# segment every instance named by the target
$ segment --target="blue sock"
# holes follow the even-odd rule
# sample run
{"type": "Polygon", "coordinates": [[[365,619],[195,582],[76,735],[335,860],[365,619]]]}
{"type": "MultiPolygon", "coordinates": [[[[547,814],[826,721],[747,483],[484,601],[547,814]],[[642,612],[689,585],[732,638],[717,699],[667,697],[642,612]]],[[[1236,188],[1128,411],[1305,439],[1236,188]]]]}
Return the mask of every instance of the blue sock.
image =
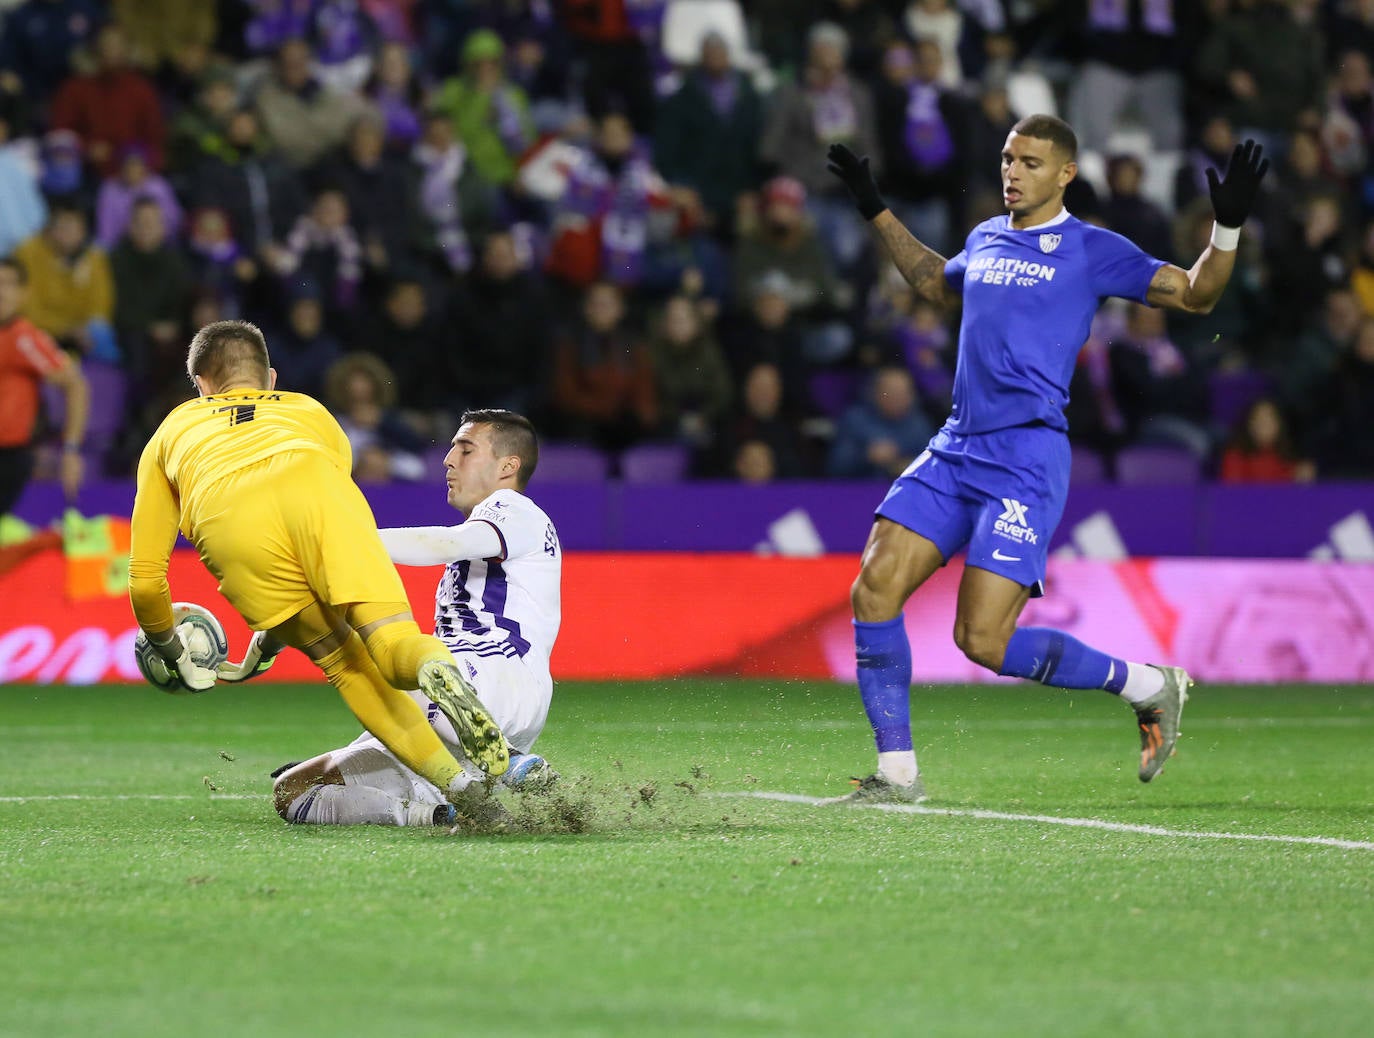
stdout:
{"type": "Polygon", "coordinates": [[[1036,627],[1017,628],[1008,643],[1002,667],[998,674],[1031,679],[1054,687],[1080,689],[1102,689],[1120,695],[1127,676],[1126,663],[1090,647],[1067,634],[1050,628],[1036,627]]]}
{"type": "Polygon", "coordinates": [[[910,719],[911,652],[903,617],[899,616],[893,620],[881,623],[854,622],[858,685],[865,710],[874,732],[878,753],[911,750],[913,746],[910,719]]]}

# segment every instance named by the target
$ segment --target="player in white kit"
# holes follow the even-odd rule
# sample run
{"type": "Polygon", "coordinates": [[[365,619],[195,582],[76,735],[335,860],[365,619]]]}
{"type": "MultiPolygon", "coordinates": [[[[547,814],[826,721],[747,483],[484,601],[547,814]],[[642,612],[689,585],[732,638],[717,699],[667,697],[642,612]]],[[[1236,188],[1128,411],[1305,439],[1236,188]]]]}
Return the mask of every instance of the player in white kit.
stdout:
{"type": "MultiPolygon", "coordinates": [[[[556,777],[542,757],[530,752],[545,723],[552,693],[549,661],[561,620],[561,548],[553,522],[523,492],[538,463],[538,442],[530,421],[504,409],[465,412],[445,463],[448,503],[467,517],[459,526],[383,529],[382,540],[397,565],[446,565],[435,595],[435,634],[452,651],[461,671],[511,744],[511,763],[499,784],[522,791],[546,788],[556,777]]],[[[471,794],[455,808],[442,791],[405,766],[371,733],[365,732],[351,744],[290,767],[275,776],[274,795],[277,812],[289,822],[325,824],[435,825],[453,821],[459,812],[478,822],[497,822],[505,813],[493,796],[497,783],[465,759],[449,720],[422,693],[411,692],[439,736],[465,765],[471,794]]]]}

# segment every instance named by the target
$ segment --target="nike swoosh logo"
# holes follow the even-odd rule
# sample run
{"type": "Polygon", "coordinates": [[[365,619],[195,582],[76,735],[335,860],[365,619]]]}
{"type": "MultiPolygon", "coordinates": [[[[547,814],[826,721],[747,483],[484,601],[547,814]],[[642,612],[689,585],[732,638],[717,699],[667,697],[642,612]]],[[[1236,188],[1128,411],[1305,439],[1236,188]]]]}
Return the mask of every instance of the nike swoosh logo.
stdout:
{"type": "Polygon", "coordinates": [[[1021,557],[1015,557],[1002,554],[997,548],[992,554],[993,559],[1000,561],[1021,561],[1021,557]]]}

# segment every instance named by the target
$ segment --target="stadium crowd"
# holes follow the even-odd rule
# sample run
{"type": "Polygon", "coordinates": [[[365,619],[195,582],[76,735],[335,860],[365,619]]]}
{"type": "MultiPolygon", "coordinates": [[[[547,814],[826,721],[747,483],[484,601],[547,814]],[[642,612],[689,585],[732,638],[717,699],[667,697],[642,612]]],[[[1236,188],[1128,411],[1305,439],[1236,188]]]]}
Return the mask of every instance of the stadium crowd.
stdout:
{"type": "Polygon", "coordinates": [[[467,406],[508,407],[530,414],[552,439],[587,443],[614,456],[637,443],[678,443],[694,475],[759,481],[800,476],[891,477],[917,453],[948,412],[958,320],[919,301],[877,254],[842,185],[824,170],[825,146],[839,140],[871,158],[892,211],[932,248],[953,256],[972,225],[1001,211],[998,155],[1012,122],[1034,111],[1058,112],[1078,129],[1082,154],[1068,209],[1186,267],[1205,246],[1212,222],[1204,172],[1250,136],[1276,159],[1257,218],[1248,223],[1235,278],[1211,315],[1177,319],[1139,304],[1104,306],[1076,368],[1069,414],[1073,441],[1105,462],[1133,444],[1168,445],[1223,481],[1374,477],[1374,0],[215,0],[11,0],[0,5],[0,254],[18,258],[28,275],[27,317],[82,360],[95,391],[90,454],[108,474],[127,474],[160,418],[192,391],[182,368],[189,334],[212,319],[243,316],[264,327],[281,387],[320,395],[351,437],[359,481],[432,478],[427,462],[467,406]]]}

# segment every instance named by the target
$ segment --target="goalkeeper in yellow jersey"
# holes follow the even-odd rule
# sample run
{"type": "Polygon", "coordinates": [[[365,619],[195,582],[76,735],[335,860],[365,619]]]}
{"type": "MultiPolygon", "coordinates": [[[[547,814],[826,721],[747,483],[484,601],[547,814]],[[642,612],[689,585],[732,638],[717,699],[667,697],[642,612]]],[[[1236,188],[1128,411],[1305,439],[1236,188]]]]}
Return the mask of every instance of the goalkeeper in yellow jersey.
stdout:
{"type": "Polygon", "coordinates": [[[191,692],[205,691],[220,677],[235,682],[262,672],[284,644],[302,650],[319,666],[360,722],[403,762],[458,802],[472,780],[435,734],[418,705],[402,689],[420,689],[450,718],[469,761],[493,777],[507,770],[509,749],[506,740],[441,641],[420,631],[411,614],[402,582],[384,547],[369,506],[351,478],[351,448],[341,427],[321,404],[304,394],[277,391],[263,334],[247,321],[221,321],[203,327],[191,341],[186,368],[200,395],[171,411],[141,454],[132,524],[130,595],[136,621],[191,692]],[[244,661],[211,671],[194,663],[174,628],[166,570],[179,528],[192,543],[227,599],[256,633],[244,661]]]}

